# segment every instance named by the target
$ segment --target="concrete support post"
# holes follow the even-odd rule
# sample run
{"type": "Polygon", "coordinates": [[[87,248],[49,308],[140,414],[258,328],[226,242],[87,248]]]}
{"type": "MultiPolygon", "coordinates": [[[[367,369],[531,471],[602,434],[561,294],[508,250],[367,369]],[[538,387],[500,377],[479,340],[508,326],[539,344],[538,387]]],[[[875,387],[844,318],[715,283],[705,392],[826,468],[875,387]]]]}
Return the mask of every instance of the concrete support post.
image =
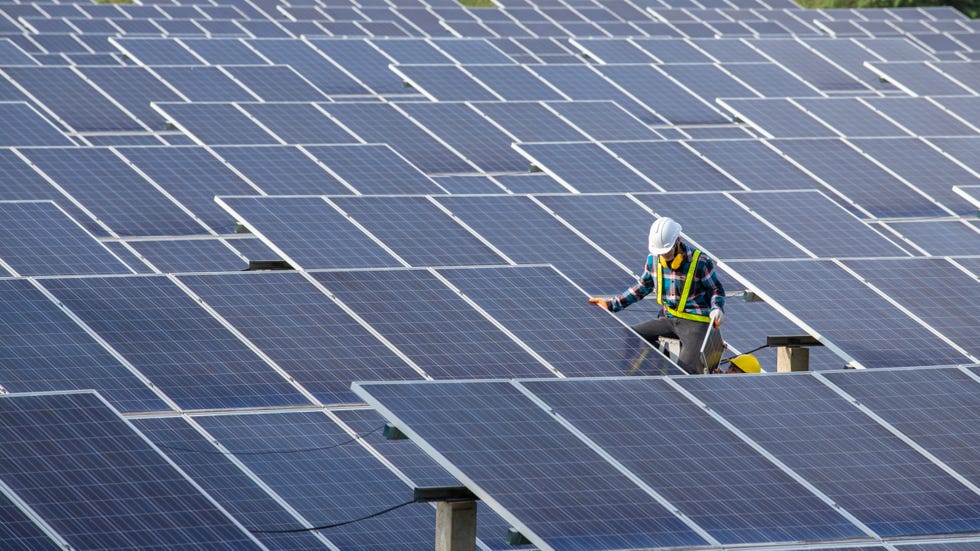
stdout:
{"type": "Polygon", "coordinates": [[[809,365],[809,349],[805,347],[791,346],[781,346],[777,348],[777,372],[785,372],[808,371],[809,365]]]}
{"type": "Polygon", "coordinates": [[[476,501],[466,500],[468,501],[439,501],[436,505],[436,528],[435,551],[475,551],[476,545],[477,507],[476,501]]]}

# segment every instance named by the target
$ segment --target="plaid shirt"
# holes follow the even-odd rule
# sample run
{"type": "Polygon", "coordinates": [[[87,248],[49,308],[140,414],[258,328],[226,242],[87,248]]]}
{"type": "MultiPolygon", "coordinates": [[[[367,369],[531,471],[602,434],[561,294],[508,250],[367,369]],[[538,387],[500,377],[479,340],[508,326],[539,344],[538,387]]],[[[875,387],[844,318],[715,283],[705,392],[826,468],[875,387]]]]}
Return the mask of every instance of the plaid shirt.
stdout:
{"type": "MultiPolygon", "coordinates": [[[[725,292],[715,270],[714,261],[702,252],[699,258],[687,303],[683,308],[684,312],[700,315],[709,315],[710,310],[717,307],[723,310],[725,299],[725,292]]],[[[649,255],[644,268],[644,272],[635,285],[610,301],[612,312],[620,311],[652,293],[656,296],[656,290],[658,259],[655,255],[649,255]]],[[[677,270],[664,268],[664,282],[663,299],[665,304],[676,311],[693,254],[692,248],[683,245],[684,260],[677,270]]]]}

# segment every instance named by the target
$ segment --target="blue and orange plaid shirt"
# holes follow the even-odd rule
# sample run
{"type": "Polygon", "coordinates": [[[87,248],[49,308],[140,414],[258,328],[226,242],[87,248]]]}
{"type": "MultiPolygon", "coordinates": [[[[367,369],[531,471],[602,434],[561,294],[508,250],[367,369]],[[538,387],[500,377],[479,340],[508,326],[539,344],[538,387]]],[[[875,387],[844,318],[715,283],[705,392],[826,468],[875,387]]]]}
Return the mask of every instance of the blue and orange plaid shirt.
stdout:
{"type": "MultiPolygon", "coordinates": [[[[707,316],[714,307],[723,309],[725,302],[725,291],[716,273],[714,261],[702,252],[694,273],[694,277],[688,299],[682,310],[687,313],[707,316]]],[[[649,254],[642,274],[637,283],[610,301],[612,312],[620,311],[652,293],[656,296],[658,257],[649,254]]],[[[694,250],[682,243],[684,260],[676,270],[664,268],[664,278],[663,300],[666,305],[675,310],[681,310],[678,306],[694,250]]]]}

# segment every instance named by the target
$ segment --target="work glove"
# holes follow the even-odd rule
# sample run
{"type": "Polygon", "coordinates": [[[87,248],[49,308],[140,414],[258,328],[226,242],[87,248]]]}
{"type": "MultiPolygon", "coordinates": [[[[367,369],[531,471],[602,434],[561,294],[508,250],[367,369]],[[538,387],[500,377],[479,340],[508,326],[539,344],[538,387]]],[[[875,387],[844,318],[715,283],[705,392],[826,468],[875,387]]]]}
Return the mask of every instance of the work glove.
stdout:
{"type": "Polygon", "coordinates": [[[588,302],[595,304],[600,308],[606,310],[611,310],[611,303],[605,299],[601,298],[590,298],[588,302]]]}
{"type": "Polygon", "coordinates": [[[719,308],[714,308],[709,312],[709,317],[714,327],[717,328],[721,325],[724,319],[724,315],[723,311],[719,308]]]}

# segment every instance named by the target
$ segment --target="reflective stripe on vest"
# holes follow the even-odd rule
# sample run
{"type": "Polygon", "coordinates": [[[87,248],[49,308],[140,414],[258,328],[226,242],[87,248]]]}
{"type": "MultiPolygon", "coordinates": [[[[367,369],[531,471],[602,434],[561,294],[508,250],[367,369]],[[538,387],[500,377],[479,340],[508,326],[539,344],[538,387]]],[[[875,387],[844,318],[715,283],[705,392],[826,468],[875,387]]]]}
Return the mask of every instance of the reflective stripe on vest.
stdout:
{"type": "Polygon", "coordinates": [[[678,309],[673,309],[663,303],[663,286],[664,280],[663,271],[664,267],[657,261],[657,302],[665,307],[666,311],[674,317],[704,322],[706,323],[710,322],[710,317],[686,312],[682,309],[686,306],[694,278],[697,264],[701,251],[696,249],[693,252],[689,268],[686,275],[684,284],[680,298],[678,302],[678,309]]]}

